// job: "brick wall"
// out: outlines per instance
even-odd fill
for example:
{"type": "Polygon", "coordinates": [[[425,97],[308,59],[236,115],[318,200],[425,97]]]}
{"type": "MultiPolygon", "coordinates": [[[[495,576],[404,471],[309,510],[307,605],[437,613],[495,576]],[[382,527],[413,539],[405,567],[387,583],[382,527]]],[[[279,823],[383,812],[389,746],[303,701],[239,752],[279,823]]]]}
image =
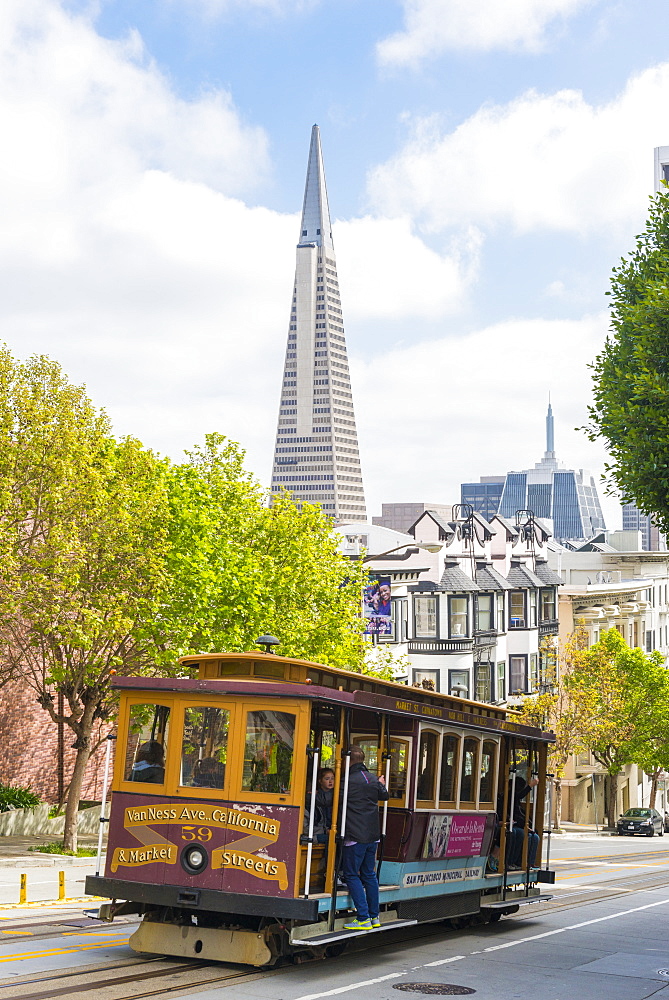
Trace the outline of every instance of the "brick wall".
{"type": "MultiPolygon", "coordinates": [[[[59,740],[57,727],[36,701],[34,692],[21,681],[9,683],[0,689],[0,783],[28,786],[45,801],[53,804],[58,801],[59,740]]],[[[101,800],[106,747],[103,742],[89,762],[82,792],[82,800],[101,800]]],[[[74,763],[75,753],[71,746],[76,736],[69,727],[63,726],[63,768],[65,786],[67,790],[74,763]]],[[[114,727],[105,726],[100,732],[108,731],[114,727]]]]}

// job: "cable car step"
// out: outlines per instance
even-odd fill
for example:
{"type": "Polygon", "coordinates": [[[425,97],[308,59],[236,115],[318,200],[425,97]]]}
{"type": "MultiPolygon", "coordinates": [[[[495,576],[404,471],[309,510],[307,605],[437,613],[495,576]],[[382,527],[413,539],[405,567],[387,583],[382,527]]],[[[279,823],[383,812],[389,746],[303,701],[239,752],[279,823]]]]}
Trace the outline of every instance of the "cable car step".
{"type": "Polygon", "coordinates": [[[481,902],[480,907],[481,910],[497,910],[504,909],[510,906],[526,905],[537,902],[548,901],[554,898],[552,894],[540,894],[532,896],[520,896],[516,897],[510,896],[504,901],[499,901],[488,903],[481,902]]]}
{"type": "Polygon", "coordinates": [[[291,936],[291,944],[312,946],[327,944],[341,940],[375,933],[382,931],[415,925],[419,922],[415,919],[407,920],[396,919],[382,923],[380,927],[369,930],[348,930],[339,929],[332,932],[300,938],[296,936],[301,931],[297,927],[291,936]]]}

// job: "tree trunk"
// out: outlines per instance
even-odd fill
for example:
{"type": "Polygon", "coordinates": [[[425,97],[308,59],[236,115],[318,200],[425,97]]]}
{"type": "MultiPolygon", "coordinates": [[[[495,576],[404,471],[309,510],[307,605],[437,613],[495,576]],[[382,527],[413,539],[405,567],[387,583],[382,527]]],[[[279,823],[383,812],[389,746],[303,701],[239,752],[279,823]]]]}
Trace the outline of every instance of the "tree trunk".
{"type": "Polygon", "coordinates": [[[64,850],[76,852],[78,847],[77,829],[78,821],[78,812],[85,772],[91,755],[90,736],[77,742],[86,744],[78,747],[73,771],[68,791],[65,813],[64,834],[64,850]]]}
{"type": "Polygon", "coordinates": [[[559,831],[561,824],[562,800],[562,780],[560,777],[556,777],[554,786],[555,792],[555,814],[554,829],[559,831]]]}
{"type": "Polygon", "coordinates": [[[656,800],[660,770],[657,769],[651,773],[651,785],[649,805],[650,809],[654,809],[656,800]]]}
{"type": "Polygon", "coordinates": [[[617,817],[617,802],[618,780],[618,774],[608,774],[607,804],[607,820],[609,829],[615,829],[617,817]]]}

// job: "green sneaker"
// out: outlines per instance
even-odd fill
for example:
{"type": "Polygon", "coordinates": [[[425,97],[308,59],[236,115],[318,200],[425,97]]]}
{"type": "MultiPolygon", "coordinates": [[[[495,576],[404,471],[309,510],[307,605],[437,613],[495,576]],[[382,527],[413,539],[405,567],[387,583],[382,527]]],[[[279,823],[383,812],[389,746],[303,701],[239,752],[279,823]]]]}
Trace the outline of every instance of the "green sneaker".
{"type": "Polygon", "coordinates": [[[360,931],[372,929],[372,923],[370,919],[360,920],[354,918],[347,922],[342,927],[347,930],[353,930],[360,931]]]}
{"type": "Polygon", "coordinates": [[[381,922],[378,916],[370,918],[372,928],[380,928],[381,926],[381,922]]]}

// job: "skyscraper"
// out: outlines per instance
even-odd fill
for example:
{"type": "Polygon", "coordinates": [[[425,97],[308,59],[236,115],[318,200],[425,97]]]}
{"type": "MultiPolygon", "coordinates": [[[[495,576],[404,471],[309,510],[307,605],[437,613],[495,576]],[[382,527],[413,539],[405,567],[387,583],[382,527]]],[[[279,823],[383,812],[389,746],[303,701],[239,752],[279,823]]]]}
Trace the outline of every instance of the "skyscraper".
{"type": "Polygon", "coordinates": [[[552,521],[553,536],[560,541],[585,539],[604,529],[605,524],[594,478],[583,470],[569,470],[559,465],[554,448],[554,426],[552,408],[549,402],[546,420],[546,449],[543,459],[532,469],[507,473],[499,508],[499,515],[512,518],[518,510],[530,509],[538,517],[552,521]]]}
{"type": "Polygon", "coordinates": [[[271,487],[273,494],[287,488],[298,501],[316,502],[337,521],[366,521],[366,513],[353,403],[324,169],[318,126],[313,125],[299,238],[296,254],[296,265],[275,448],[271,487]]]}

